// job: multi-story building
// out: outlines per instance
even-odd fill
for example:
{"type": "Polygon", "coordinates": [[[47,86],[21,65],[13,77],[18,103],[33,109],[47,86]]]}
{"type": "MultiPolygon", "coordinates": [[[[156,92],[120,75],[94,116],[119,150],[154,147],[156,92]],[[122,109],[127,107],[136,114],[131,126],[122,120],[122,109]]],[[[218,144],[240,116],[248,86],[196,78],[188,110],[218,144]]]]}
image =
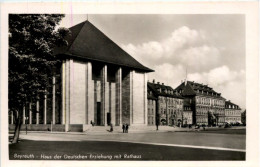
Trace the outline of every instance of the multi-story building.
{"type": "MultiPolygon", "coordinates": [[[[54,55],[61,61],[60,65],[56,67],[56,74],[53,78],[52,87],[44,97],[37,100],[36,105],[29,104],[24,107],[22,119],[24,124],[28,117],[29,129],[37,128],[41,127],[46,130],[52,125],[54,129],[58,126],[61,131],[84,131],[93,121],[96,125],[105,126],[112,124],[118,127],[124,123],[131,125],[143,126],[148,124],[147,120],[147,73],[153,71],[140,63],[123,50],[96,27],[87,20],[70,28],[70,33],[66,38],[68,45],[63,47],[55,48],[54,55]]],[[[13,115],[11,111],[10,123],[13,123],[13,115]]]]}
{"type": "Polygon", "coordinates": [[[184,100],[183,111],[183,125],[189,125],[193,124],[192,119],[193,119],[192,114],[193,116],[193,110],[192,112],[190,103],[184,100]]]}
{"type": "Polygon", "coordinates": [[[147,97],[148,99],[147,98],[148,106],[147,104],[148,112],[147,110],[148,117],[147,115],[148,121],[148,125],[156,125],[156,105],[157,99],[154,95],[152,91],[148,88],[147,93],[147,97]]]}
{"type": "Polygon", "coordinates": [[[164,83],[160,84],[158,81],[156,84],[154,80],[153,83],[148,82],[147,89],[148,87],[148,94],[151,95],[155,98],[156,102],[156,113],[154,113],[155,119],[158,119],[160,125],[178,125],[182,124],[183,115],[183,98],[174,91],[174,89],[169,86],[164,85],[164,83]]]}
{"type": "Polygon", "coordinates": [[[233,103],[229,100],[230,101],[226,101],[225,104],[225,122],[228,123],[241,123],[239,124],[243,123],[241,121],[241,115],[242,111],[240,107],[237,105],[233,103]]]}
{"type": "Polygon", "coordinates": [[[176,89],[176,91],[184,97],[185,104],[190,104],[192,112],[193,112],[193,121],[192,119],[193,124],[197,124],[202,125],[202,124],[209,125],[216,125],[214,124],[220,125],[224,124],[225,120],[224,118],[225,116],[225,100],[221,95],[220,93],[215,92],[212,88],[207,85],[205,85],[189,81],[183,81],[176,89]]]}

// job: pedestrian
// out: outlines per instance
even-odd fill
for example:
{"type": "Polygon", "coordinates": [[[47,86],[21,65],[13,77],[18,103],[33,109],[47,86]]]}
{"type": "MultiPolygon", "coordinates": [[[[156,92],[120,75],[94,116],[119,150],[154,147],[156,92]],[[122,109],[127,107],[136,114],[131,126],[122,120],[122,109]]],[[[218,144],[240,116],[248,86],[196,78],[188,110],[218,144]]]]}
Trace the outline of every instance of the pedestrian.
{"type": "Polygon", "coordinates": [[[125,124],[122,125],[123,133],[125,133],[125,124]]]}
{"type": "Polygon", "coordinates": [[[111,122],[110,125],[110,132],[113,132],[113,126],[111,122]]]}
{"type": "Polygon", "coordinates": [[[127,134],[128,132],[128,128],[129,128],[128,124],[126,124],[125,131],[127,134]]]}
{"type": "Polygon", "coordinates": [[[91,120],[91,123],[94,128],[95,123],[91,120]]]}
{"type": "Polygon", "coordinates": [[[93,123],[91,119],[90,123],[93,127],[93,123]]]}

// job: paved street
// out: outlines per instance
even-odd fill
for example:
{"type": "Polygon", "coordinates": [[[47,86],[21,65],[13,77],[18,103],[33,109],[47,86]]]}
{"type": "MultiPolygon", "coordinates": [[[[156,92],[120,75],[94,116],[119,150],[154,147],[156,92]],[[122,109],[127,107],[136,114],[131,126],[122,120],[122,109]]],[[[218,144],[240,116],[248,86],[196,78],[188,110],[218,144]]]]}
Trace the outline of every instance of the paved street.
{"type": "Polygon", "coordinates": [[[55,154],[60,155],[62,159],[70,159],[63,156],[65,155],[75,156],[71,158],[74,159],[79,160],[80,156],[84,156],[83,160],[97,160],[101,159],[122,160],[245,160],[245,134],[241,133],[241,130],[232,130],[232,131],[220,133],[222,131],[210,132],[174,132],[152,133],[131,133],[127,134],[119,133],[115,134],[111,133],[103,134],[66,133],[34,132],[29,132],[26,136],[24,132],[21,133],[21,142],[18,144],[13,144],[9,145],[10,151],[10,159],[17,159],[21,158],[14,155],[34,154],[32,159],[42,159],[44,158],[43,154],[52,159],[54,159],[55,154]]]}

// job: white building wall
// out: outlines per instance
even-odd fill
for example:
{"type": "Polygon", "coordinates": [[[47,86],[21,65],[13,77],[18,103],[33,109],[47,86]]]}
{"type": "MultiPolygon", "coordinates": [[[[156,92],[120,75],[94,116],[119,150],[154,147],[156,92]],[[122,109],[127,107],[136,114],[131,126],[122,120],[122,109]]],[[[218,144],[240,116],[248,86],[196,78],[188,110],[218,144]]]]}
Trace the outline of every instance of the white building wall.
{"type": "Polygon", "coordinates": [[[86,112],[86,83],[87,85],[86,78],[86,67],[85,63],[77,62],[74,61],[73,64],[73,70],[71,71],[73,74],[72,82],[73,86],[73,92],[70,93],[72,93],[71,96],[73,96],[73,103],[69,104],[71,105],[70,118],[70,124],[85,124],[86,112]]]}
{"type": "Polygon", "coordinates": [[[146,86],[145,86],[147,83],[145,73],[143,73],[133,72],[133,95],[132,93],[133,99],[133,124],[147,124],[147,110],[147,96],[145,96],[146,94],[146,86]]]}

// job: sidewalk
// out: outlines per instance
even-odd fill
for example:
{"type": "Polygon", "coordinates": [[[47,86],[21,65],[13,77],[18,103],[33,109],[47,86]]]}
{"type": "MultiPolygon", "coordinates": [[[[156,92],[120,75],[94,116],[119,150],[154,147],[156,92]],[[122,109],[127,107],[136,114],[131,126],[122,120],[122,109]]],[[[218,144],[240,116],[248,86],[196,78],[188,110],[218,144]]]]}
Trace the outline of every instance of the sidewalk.
{"type": "MultiPolygon", "coordinates": [[[[105,134],[109,135],[116,134],[121,134],[123,133],[121,127],[115,127],[113,131],[114,132],[109,132],[110,127],[108,126],[104,127],[98,126],[91,128],[86,131],[82,132],[71,132],[49,131],[27,131],[27,133],[37,133],[56,134],[64,134],[83,135],[92,135],[105,134]]],[[[203,128],[198,129],[192,128],[191,129],[187,128],[174,127],[166,126],[159,126],[158,130],[156,130],[156,127],[148,127],[143,129],[133,128],[129,127],[132,128],[128,130],[128,133],[132,134],[137,133],[156,133],[175,132],[195,132],[199,131],[202,132],[204,131],[203,128]]],[[[214,131],[223,130],[240,129],[244,129],[247,127],[236,127],[226,128],[220,127],[222,128],[216,127],[206,127],[205,131],[214,131]]],[[[25,131],[21,131],[20,133],[25,135],[25,131]]]]}

